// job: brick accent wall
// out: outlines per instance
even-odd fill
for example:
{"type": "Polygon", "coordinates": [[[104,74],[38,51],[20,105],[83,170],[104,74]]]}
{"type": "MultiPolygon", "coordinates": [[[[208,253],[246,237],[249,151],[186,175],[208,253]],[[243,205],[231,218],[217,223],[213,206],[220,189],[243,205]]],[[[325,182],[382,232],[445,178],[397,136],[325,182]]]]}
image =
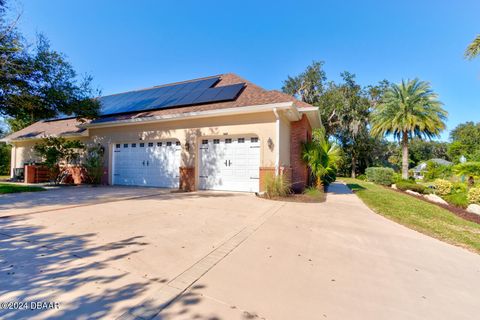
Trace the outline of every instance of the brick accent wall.
{"type": "Polygon", "coordinates": [[[195,168],[193,167],[180,167],[180,179],[179,188],[184,191],[194,191],[195,189],[195,168]]]}
{"type": "MultiPolygon", "coordinates": [[[[101,184],[103,185],[107,185],[111,184],[109,182],[109,171],[108,167],[104,167],[103,170],[103,174],[101,180],[101,184]]],[[[113,183],[113,178],[112,181],[113,183]]]]}
{"type": "Polygon", "coordinates": [[[50,170],[46,167],[42,166],[30,165],[25,165],[24,170],[24,182],[27,183],[38,183],[49,182],[51,177],[50,170]]]}
{"type": "Polygon", "coordinates": [[[301,158],[302,146],[303,143],[311,139],[312,128],[311,127],[306,116],[307,115],[303,115],[301,120],[291,123],[291,142],[290,149],[291,153],[290,158],[292,184],[292,188],[295,192],[299,192],[303,191],[308,183],[309,175],[309,171],[307,166],[301,158]]]}

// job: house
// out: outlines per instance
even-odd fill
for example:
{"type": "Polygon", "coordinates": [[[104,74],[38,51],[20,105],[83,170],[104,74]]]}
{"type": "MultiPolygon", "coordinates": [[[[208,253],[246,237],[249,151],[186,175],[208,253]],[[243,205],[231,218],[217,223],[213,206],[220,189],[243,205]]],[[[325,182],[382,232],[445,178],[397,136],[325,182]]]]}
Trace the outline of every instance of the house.
{"type": "Polygon", "coordinates": [[[444,166],[452,166],[453,164],[452,162],[442,159],[438,158],[434,158],[427,161],[423,162],[422,162],[412,169],[413,173],[413,177],[416,179],[420,179],[420,180],[424,178],[424,174],[427,169],[427,162],[431,162],[444,166]]]}
{"type": "Polygon", "coordinates": [[[321,127],[319,109],[278,91],[268,91],[234,74],[220,75],[174,83],[101,97],[101,117],[82,124],[72,117],[37,122],[2,139],[12,145],[11,175],[26,164],[42,160],[33,152],[33,146],[43,137],[58,136],[80,140],[86,144],[101,144],[105,147],[104,182],[113,185],[133,185],[178,188],[189,190],[204,189],[255,192],[262,190],[266,174],[286,174],[294,189],[302,190],[308,180],[308,169],[301,159],[302,142],[310,139],[312,129],[321,127]]]}

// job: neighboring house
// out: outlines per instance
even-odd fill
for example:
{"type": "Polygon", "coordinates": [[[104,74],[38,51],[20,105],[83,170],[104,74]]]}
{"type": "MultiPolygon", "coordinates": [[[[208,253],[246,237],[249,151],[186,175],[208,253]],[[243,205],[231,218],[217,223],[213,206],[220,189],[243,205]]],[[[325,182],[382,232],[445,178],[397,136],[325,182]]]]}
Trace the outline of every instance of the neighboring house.
{"type": "Polygon", "coordinates": [[[427,169],[427,162],[431,161],[440,165],[446,166],[450,166],[454,164],[453,163],[446,160],[437,158],[434,158],[427,161],[421,163],[412,169],[413,171],[413,177],[416,179],[422,179],[424,178],[424,174],[427,169]]]}
{"type": "Polygon", "coordinates": [[[262,189],[266,174],[286,174],[297,191],[303,189],[308,180],[308,169],[301,159],[302,142],[311,139],[311,129],[321,127],[320,115],[317,108],[277,91],[267,91],[233,74],[219,75],[101,97],[102,114],[100,118],[83,124],[72,118],[40,121],[2,139],[12,145],[12,177],[15,168],[23,168],[26,163],[39,161],[32,148],[42,137],[57,136],[80,140],[88,144],[101,143],[105,148],[104,182],[113,185],[133,185],[178,188],[189,190],[202,189],[256,192],[262,189]]]}

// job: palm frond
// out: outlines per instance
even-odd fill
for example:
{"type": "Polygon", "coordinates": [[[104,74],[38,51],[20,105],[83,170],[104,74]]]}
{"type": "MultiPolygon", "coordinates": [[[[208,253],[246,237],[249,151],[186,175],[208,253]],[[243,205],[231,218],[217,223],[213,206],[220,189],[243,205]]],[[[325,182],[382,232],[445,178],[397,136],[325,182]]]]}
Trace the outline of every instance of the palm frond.
{"type": "Polygon", "coordinates": [[[470,60],[480,55],[480,34],[471,42],[473,43],[470,43],[465,52],[465,58],[469,59],[470,60]]]}

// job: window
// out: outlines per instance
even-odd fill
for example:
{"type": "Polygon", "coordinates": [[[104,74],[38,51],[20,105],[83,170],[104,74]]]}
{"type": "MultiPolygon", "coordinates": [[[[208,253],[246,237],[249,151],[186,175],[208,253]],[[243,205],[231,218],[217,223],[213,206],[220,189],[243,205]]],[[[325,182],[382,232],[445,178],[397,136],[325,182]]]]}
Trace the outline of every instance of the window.
{"type": "Polygon", "coordinates": [[[245,142],[245,138],[238,138],[238,143],[244,143],[245,142]]]}
{"type": "Polygon", "coordinates": [[[166,143],[167,146],[171,146],[172,145],[172,141],[171,143],[170,141],[166,143]]]}
{"type": "Polygon", "coordinates": [[[178,146],[180,146],[181,143],[178,141],[176,141],[175,145],[178,146]]]}
{"type": "Polygon", "coordinates": [[[220,139],[214,139],[213,142],[215,144],[219,144],[220,143],[220,139]]]}
{"type": "Polygon", "coordinates": [[[202,140],[202,144],[204,145],[208,144],[208,140],[202,140]]]}
{"type": "Polygon", "coordinates": [[[140,147],[145,147],[145,143],[140,143],[140,147]]]}
{"type": "Polygon", "coordinates": [[[132,143],[131,146],[133,148],[137,147],[136,146],[136,143],[132,143]]]}
{"type": "Polygon", "coordinates": [[[153,147],[153,142],[149,142],[148,145],[148,147],[153,147]]]}
{"type": "Polygon", "coordinates": [[[128,148],[128,144],[124,144],[123,146],[124,148],[128,148]]]}
{"type": "Polygon", "coordinates": [[[116,144],[116,148],[120,148],[122,146],[120,144],[116,144]]]}
{"type": "Polygon", "coordinates": [[[225,139],[225,143],[229,144],[232,143],[232,139],[225,139]]]}
{"type": "Polygon", "coordinates": [[[251,143],[257,143],[258,142],[258,138],[256,137],[252,137],[251,139],[251,143]]]}
{"type": "Polygon", "coordinates": [[[157,146],[160,147],[162,146],[162,142],[157,142],[157,146]]]}

